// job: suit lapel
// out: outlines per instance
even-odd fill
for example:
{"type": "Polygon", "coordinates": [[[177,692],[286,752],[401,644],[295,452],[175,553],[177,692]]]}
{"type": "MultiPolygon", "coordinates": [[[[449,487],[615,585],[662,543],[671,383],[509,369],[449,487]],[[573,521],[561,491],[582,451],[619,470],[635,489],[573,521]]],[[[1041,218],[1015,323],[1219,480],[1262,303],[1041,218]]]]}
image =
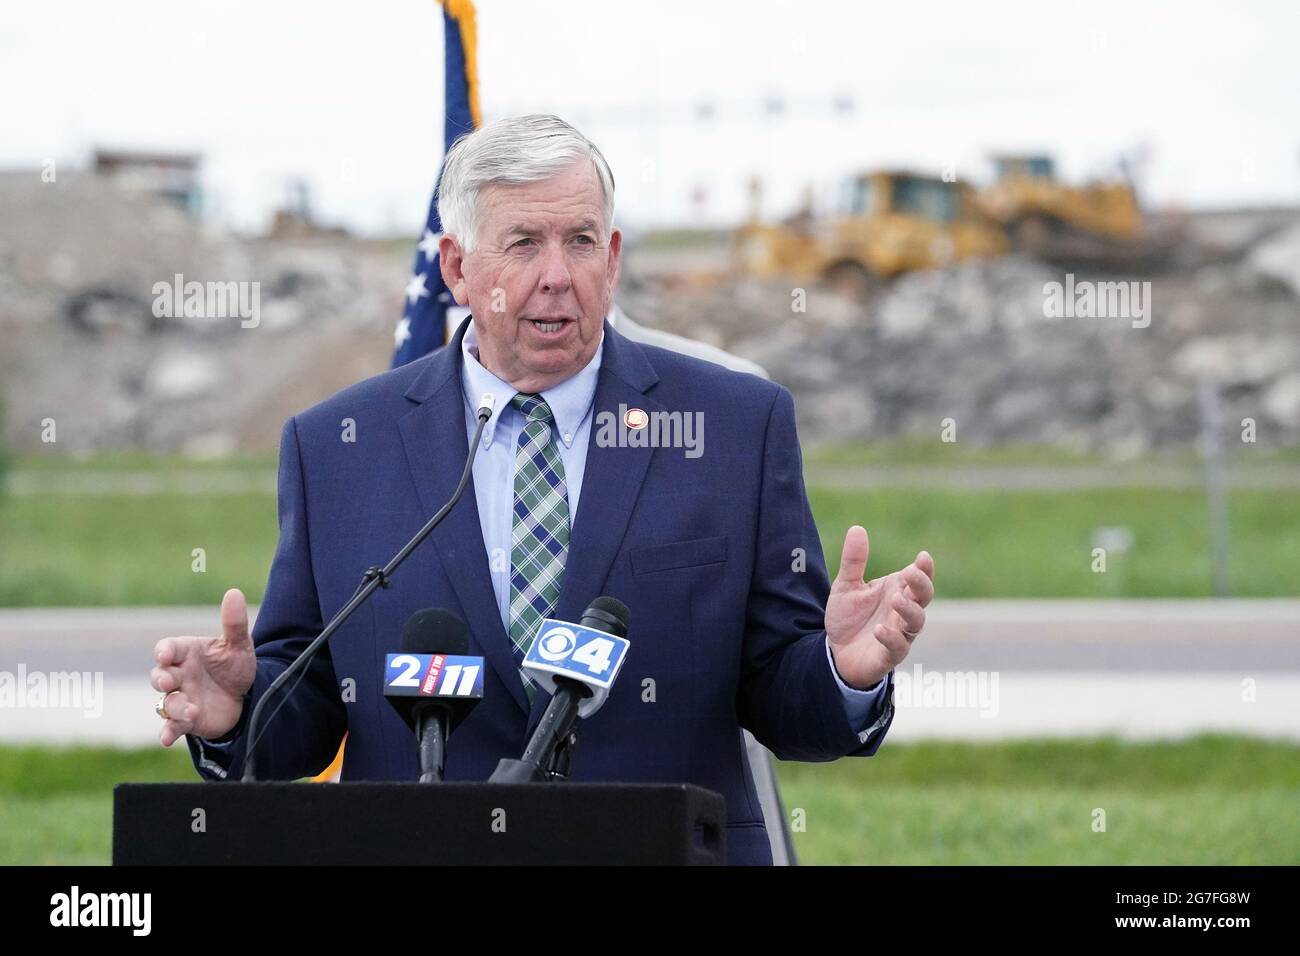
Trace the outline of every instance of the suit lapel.
{"type": "MultiPolygon", "coordinates": [[[[470,320],[464,320],[450,344],[430,357],[428,366],[406,393],[406,398],[419,403],[398,422],[411,474],[426,521],[452,497],[468,454],[463,391],[460,378],[461,341],[470,320]]],[[[496,671],[523,714],[530,710],[512,654],[509,638],[502,624],[490,574],[472,476],[462,498],[431,535],[426,545],[433,545],[467,615],[470,628],[489,665],[496,671]]]]}
{"type": "MultiPolygon", "coordinates": [[[[644,393],[659,379],[639,347],[618,333],[606,322],[602,361],[591,415],[590,434],[578,514],[572,518],[572,531],[562,590],[553,616],[560,620],[577,623],[592,600],[599,596],[620,548],[655,449],[648,447],[625,447],[597,442],[603,415],[611,416],[617,430],[624,408],[640,408],[648,413],[664,409],[644,393]]],[[[536,694],[529,720],[530,735],[550,699],[546,693],[536,694]]]]}
{"type": "MultiPolygon", "coordinates": [[[[573,523],[564,581],[554,617],[576,623],[593,598],[599,596],[620,548],[655,449],[648,447],[625,447],[597,441],[601,422],[609,415],[618,435],[624,409],[639,408],[647,412],[662,411],[663,407],[645,394],[659,379],[640,348],[605,323],[602,362],[593,403],[582,496],[573,523]]],[[[417,405],[399,421],[399,429],[413,480],[426,521],[451,498],[468,453],[463,393],[460,374],[461,342],[472,318],[465,318],[448,346],[430,355],[427,366],[407,390],[406,397],[417,405]]],[[[530,710],[493,591],[472,476],[462,498],[429,537],[463,607],[479,647],[523,713],[529,713],[529,735],[551,698],[539,692],[530,710]]]]}

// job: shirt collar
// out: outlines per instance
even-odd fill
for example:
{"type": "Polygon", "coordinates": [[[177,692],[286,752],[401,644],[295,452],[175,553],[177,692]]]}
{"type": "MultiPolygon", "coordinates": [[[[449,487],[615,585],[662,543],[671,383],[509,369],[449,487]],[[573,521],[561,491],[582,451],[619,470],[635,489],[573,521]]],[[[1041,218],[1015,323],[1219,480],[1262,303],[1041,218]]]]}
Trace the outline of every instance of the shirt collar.
{"type": "MultiPolygon", "coordinates": [[[[578,429],[592,406],[603,353],[603,327],[601,340],[594,355],[587,365],[571,377],[540,393],[551,409],[560,441],[567,447],[571,447],[578,434],[578,429]]],[[[490,447],[502,414],[519,391],[485,368],[478,359],[478,340],[472,319],[462,339],[462,388],[467,405],[472,413],[479,407],[477,403],[484,394],[491,393],[495,399],[493,413],[484,427],[481,440],[484,448],[490,447]]]]}

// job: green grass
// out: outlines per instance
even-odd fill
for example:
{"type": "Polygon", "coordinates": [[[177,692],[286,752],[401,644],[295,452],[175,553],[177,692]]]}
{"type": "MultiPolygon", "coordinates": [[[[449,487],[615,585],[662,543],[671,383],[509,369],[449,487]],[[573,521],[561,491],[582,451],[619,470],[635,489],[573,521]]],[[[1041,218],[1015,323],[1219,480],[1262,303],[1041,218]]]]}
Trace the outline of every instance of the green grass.
{"type": "Polygon", "coordinates": [[[1296,865],[1300,857],[1300,746],[1232,736],[1203,736],[1176,743],[1126,743],[1113,739],[967,744],[945,743],[885,744],[874,758],[819,764],[780,763],[778,769],[787,813],[804,808],[805,831],[795,833],[796,847],[805,863],[954,864],[1059,864],[1296,865]],[[1105,832],[1093,831],[1096,810],[1104,811],[1105,832]]]}
{"type": "Polygon", "coordinates": [[[792,787],[786,798],[792,807],[799,800],[809,801],[807,832],[796,835],[796,850],[804,864],[957,865],[1293,865],[1300,863],[1300,827],[1293,824],[1300,788],[1240,792],[1206,791],[1166,794],[1142,794],[1119,790],[1071,792],[1010,787],[998,789],[875,787],[865,791],[837,788],[820,793],[792,787]],[[1093,813],[1099,808],[1105,811],[1106,832],[1092,830],[1093,813]]]}
{"type": "Polygon", "coordinates": [[[1105,457],[1054,446],[1028,445],[1005,445],[986,447],[960,442],[945,443],[936,439],[911,438],[887,441],[820,445],[804,450],[805,465],[811,469],[819,467],[847,467],[867,465],[924,466],[972,466],[1071,465],[1083,466],[1105,464],[1105,457]]]}
{"type": "Polygon", "coordinates": [[[180,472],[275,472],[277,463],[276,454],[242,454],[218,457],[192,457],[135,451],[119,451],[88,454],[45,453],[16,456],[9,463],[14,470],[47,474],[71,474],[142,472],[161,474],[180,472]]]}
{"type": "MultiPolygon", "coordinates": [[[[868,576],[906,565],[922,547],[935,555],[938,594],[955,598],[1028,597],[1110,598],[1115,597],[1192,597],[1212,595],[1206,508],[1203,497],[1195,491],[1131,488],[1036,492],[875,489],[848,491],[812,488],[810,496],[830,571],[837,570],[844,534],[853,523],[863,524],[872,539],[868,576]],[[1102,526],[1123,526],[1134,532],[1134,547],[1126,554],[1108,553],[1105,573],[1092,572],[1093,531],[1102,526]]],[[[1234,491],[1229,497],[1231,531],[1230,574],[1234,596],[1281,597],[1300,593],[1300,490],[1234,491]]]]}
{"type": "MultiPolygon", "coordinates": [[[[941,597],[1187,597],[1211,595],[1206,507],[1200,491],[1133,487],[1052,491],[871,488],[854,491],[812,486],[810,494],[828,563],[834,573],[847,526],[861,522],[872,535],[871,574],[905,565],[923,547],[935,554],[941,597]],[[1101,526],[1123,526],[1134,532],[1135,546],[1127,554],[1108,554],[1106,573],[1092,572],[1093,534],[1101,526]]],[[[277,536],[275,499],[270,491],[204,492],[161,491],[150,495],[0,495],[0,606],[24,606],[216,604],[227,587],[241,587],[252,601],[260,601],[277,536]],[[206,551],[206,573],[192,571],[194,548],[206,551]]],[[[1233,595],[1284,597],[1300,593],[1300,489],[1238,490],[1229,493],[1233,595]]],[[[269,476],[275,463],[264,455],[205,462],[132,453],[81,460],[29,455],[13,463],[26,476],[151,474],[163,476],[217,471],[226,476],[269,476]]],[[[936,444],[879,443],[809,455],[810,471],[815,477],[815,464],[933,463],[936,444]]],[[[976,448],[960,452],[969,466],[1047,463],[1069,453],[1029,447],[1004,449],[1000,459],[976,448]]]]}
{"type": "MultiPolygon", "coordinates": [[[[1101,454],[1052,445],[1032,444],[1003,444],[988,447],[967,442],[946,443],[935,439],[913,437],[865,442],[820,444],[803,449],[806,466],[847,467],[862,465],[1005,467],[1024,466],[1100,466],[1153,464],[1199,466],[1200,459],[1194,450],[1183,449],[1153,454],[1141,459],[1116,461],[1101,454]]],[[[10,467],[27,472],[143,472],[208,471],[275,472],[275,454],[240,454],[215,458],[159,454],[139,451],[98,452],[91,454],[67,454],[60,451],[10,456],[10,467]]],[[[1226,449],[1228,460],[1235,464],[1279,464],[1300,463],[1300,446],[1233,445],[1226,449]]]]}
{"type": "Polygon", "coordinates": [[[646,232],[640,239],[640,248],[651,251],[720,246],[728,246],[732,237],[728,231],[711,229],[665,229],[646,232]]]}
{"type": "MultiPolygon", "coordinates": [[[[1204,466],[1196,449],[1185,448],[1149,454],[1140,459],[1114,459],[1101,454],[1052,445],[1022,444],[977,445],[969,442],[942,442],[937,436],[933,438],[908,438],[866,442],[822,444],[804,450],[805,465],[814,472],[819,468],[845,468],[861,466],[940,467],[967,468],[993,467],[1002,468],[1024,466],[1078,468],[1098,467],[1119,468],[1139,473],[1144,465],[1183,467],[1198,471],[1204,466]]],[[[1244,467],[1254,464],[1270,466],[1300,463],[1300,446],[1268,446],[1236,444],[1225,448],[1225,458],[1231,465],[1244,467]]]]}
{"type": "Polygon", "coordinates": [[[0,503],[0,606],[49,606],[218,604],[225,589],[242,587],[251,600],[260,600],[278,534],[274,494],[239,494],[12,497],[0,503]],[[207,571],[195,572],[193,550],[203,548],[207,571]]]}
{"type": "MultiPolygon", "coordinates": [[[[875,757],[822,764],[781,763],[777,766],[788,813],[802,812],[803,829],[794,835],[802,863],[961,864],[1300,864],[1300,746],[1243,737],[1203,736],[1184,741],[1136,744],[1110,739],[973,744],[943,743],[886,744],[875,757]],[[1105,810],[1105,832],[1093,831],[1094,810],[1105,810]]],[[[101,864],[110,861],[111,789],[118,782],[192,781],[196,778],[182,745],[169,750],[0,748],[0,863],[101,864]]]]}
{"type": "Polygon", "coordinates": [[[99,748],[0,747],[0,865],[26,864],[101,865],[111,862],[112,787],[119,782],[193,782],[197,777],[183,742],[172,747],[125,751],[99,748]]]}

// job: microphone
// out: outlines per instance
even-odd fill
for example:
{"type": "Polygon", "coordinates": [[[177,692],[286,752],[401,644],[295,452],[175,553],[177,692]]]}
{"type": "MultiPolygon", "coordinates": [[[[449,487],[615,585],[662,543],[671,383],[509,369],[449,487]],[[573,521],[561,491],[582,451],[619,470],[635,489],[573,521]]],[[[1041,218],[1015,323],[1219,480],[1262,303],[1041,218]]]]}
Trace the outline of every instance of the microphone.
{"type": "Polygon", "coordinates": [[[569,766],[577,738],[575,727],[578,718],[589,718],[603,705],[626,656],[630,642],[625,638],[631,618],[628,608],[615,598],[603,596],[592,601],[577,625],[549,619],[543,621],[524,659],[524,670],[553,695],[520,760],[503,758],[488,781],[505,783],[544,782],[567,779],[569,766]]]}
{"type": "Polygon", "coordinates": [[[402,653],[386,655],[384,696],[416,735],[419,747],[420,783],[440,782],[443,778],[447,739],[483,697],[483,658],[468,655],[470,633],[466,624],[454,614],[441,609],[426,609],[417,612],[407,621],[402,634],[402,653]]]}
{"type": "MultiPolygon", "coordinates": [[[[265,728],[261,723],[261,715],[268,701],[294,677],[300,682],[305,675],[307,667],[323,645],[379,587],[389,588],[394,572],[446,516],[462,497],[472,474],[472,466],[478,450],[482,431],[496,408],[493,393],[486,393],[481,397],[477,414],[477,424],[473,437],[469,440],[467,459],[455,490],[448,501],[383,568],[371,567],[364,572],[361,583],[350,599],[334,616],[322,631],[272,682],[253,708],[246,730],[249,742],[245,751],[242,782],[255,782],[255,749],[265,728]]],[[[284,697],[267,719],[267,724],[278,713],[284,702],[284,697]]]]}

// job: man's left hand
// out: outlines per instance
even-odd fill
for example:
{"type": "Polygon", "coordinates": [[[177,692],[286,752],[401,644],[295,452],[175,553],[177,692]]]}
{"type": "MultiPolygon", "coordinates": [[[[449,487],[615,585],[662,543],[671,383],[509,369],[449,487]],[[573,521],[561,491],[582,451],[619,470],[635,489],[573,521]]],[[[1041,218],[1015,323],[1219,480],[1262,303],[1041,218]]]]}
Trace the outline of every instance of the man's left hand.
{"type": "Polygon", "coordinates": [[[842,680],[851,687],[865,690],[875,685],[907,657],[913,641],[924,626],[925,610],[933,596],[934,561],[928,551],[921,551],[912,564],[896,572],[868,581],[863,580],[869,553],[869,539],[864,527],[854,525],[846,534],[839,571],[832,585],[825,613],[825,625],[835,666],[842,680]]]}

